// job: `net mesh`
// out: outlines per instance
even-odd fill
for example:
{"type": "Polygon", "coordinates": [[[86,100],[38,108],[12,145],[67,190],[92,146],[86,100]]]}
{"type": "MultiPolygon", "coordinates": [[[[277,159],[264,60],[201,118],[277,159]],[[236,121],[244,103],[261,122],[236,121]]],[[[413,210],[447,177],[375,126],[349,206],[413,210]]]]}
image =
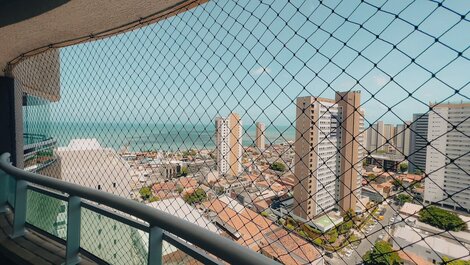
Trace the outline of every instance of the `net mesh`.
{"type": "MultiPolygon", "coordinates": [[[[41,173],[136,200],[189,221],[285,264],[316,264],[325,260],[331,264],[397,264],[402,261],[419,264],[423,260],[436,263],[470,259],[468,230],[470,149],[469,21],[470,3],[466,1],[342,1],[338,0],[322,1],[228,1],[212,1],[193,7],[189,0],[174,16],[155,22],[155,17],[139,20],[100,36],[85,36],[72,42],[59,43],[28,52],[10,63],[9,70],[24,93],[24,123],[25,143],[40,143],[27,166],[41,173]]],[[[124,233],[113,233],[112,222],[99,223],[101,218],[90,213],[89,220],[83,219],[89,239],[87,251],[98,253],[111,263],[139,264],[146,249],[146,235],[130,228],[124,233]],[[120,242],[115,254],[101,250],[100,237],[110,245],[109,236],[120,242]]],[[[168,244],[163,251],[167,261],[175,264],[196,262],[168,244]]]]}

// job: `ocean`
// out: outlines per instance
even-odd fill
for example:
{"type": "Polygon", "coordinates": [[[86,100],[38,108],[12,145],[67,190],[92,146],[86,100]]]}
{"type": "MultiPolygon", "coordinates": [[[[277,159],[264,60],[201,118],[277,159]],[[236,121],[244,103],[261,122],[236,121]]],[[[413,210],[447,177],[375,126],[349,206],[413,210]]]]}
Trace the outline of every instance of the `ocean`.
{"type": "MultiPolygon", "coordinates": [[[[113,123],[91,122],[51,122],[46,125],[36,126],[30,123],[24,132],[45,134],[57,140],[58,146],[67,146],[70,140],[80,138],[96,138],[103,147],[108,147],[118,150],[125,147],[132,151],[150,150],[165,151],[170,151],[194,149],[211,149],[215,148],[215,124],[209,124],[205,125],[201,124],[160,124],[138,123],[113,123]]],[[[265,133],[266,139],[266,144],[275,143],[281,143],[295,139],[295,128],[292,126],[281,126],[267,125],[265,133]]],[[[256,133],[256,128],[254,124],[248,126],[244,125],[243,144],[245,146],[253,145],[256,133]]]]}

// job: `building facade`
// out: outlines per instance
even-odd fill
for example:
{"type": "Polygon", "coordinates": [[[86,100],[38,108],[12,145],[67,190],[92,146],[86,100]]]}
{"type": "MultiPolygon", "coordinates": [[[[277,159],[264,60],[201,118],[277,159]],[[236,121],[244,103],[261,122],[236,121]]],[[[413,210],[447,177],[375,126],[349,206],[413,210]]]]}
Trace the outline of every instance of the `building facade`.
{"type": "Polygon", "coordinates": [[[387,152],[391,151],[396,150],[396,127],[392,124],[386,124],[382,121],[377,121],[377,123],[371,125],[367,130],[367,142],[366,146],[368,151],[372,153],[379,151],[383,151],[387,152]]]}
{"type": "Polygon", "coordinates": [[[400,124],[395,127],[395,133],[394,137],[395,149],[400,155],[407,156],[409,155],[410,147],[411,133],[410,126],[411,122],[407,121],[403,124],[400,124]]]}
{"type": "Polygon", "coordinates": [[[413,120],[411,124],[410,135],[410,145],[409,149],[408,166],[408,171],[412,173],[420,172],[424,172],[426,168],[426,152],[428,129],[428,114],[419,113],[421,114],[413,114],[413,120]]]}
{"type": "Polygon", "coordinates": [[[430,203],[437,203],[456,208],[470,210],[470,192],[466,187],[470,186],[470,177],[468,173],[470,170],[470,143],[466,139],[470,133],[470,103],[452,104],[447,104],[431,105],[432,109],[429,113],[428,128],[428,140],[430,144],[427,148],[426,174],[424,200],[430,203]]]}
{"type": "Polygon", "coordinates": [[[265,132],[266,128],[264,123],[259,122],[257,123],[256,124],[256,137],[255,141],[256,147],[260,150],[264,150],[265,148],[265,132]]]}
{"type": "Polygon", "coordinates": [[[359,150],[359,146],[363,146],[363,136],[360,136],[363,131],[363,112],[360,108],[360,92],[349,92],[347,93],[336,93],[336,100],[308,96],[297,98],[297,108],[294,174],[296,178],[296,184],[294,188],[294,214],[305,219],[311,219],[320,214],[334,209],[345,210],[354,209],[361,190],[357,188],[360,183],[360,171],[363,149],[359,150]]]}
{"type": "Polygon", "coordinates": [[[243,132],[241,119],[239,115],[235,113],[231,113],[228,117],[217,117],[215,122],[216,128],[216,144],[217,168],[220,175],[237,176],[242,170],[242,136],[243,132]]]}

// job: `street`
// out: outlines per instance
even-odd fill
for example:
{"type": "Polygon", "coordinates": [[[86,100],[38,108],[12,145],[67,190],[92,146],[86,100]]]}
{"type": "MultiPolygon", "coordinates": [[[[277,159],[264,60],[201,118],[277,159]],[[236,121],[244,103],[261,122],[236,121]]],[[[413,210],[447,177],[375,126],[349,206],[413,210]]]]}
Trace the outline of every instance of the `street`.
{"type": "MultiPolygon", "coordinates": [[[[371,231],[367,234],[363,231],[359,231],[363,237],[359,246],[353,249],[353,253],[348,257],[336,253],[333,258],[325,258],[331,264],[362,264],[362,256],[368,251],[369,251],[375,242],[379,237],[380,234],[384,233],[385,236],[388,236],[386,231],[389,231],[390,227],[388,226],[390,222],[390,218],[398,211],[393,205],[391,206],[385,202],[382,204],[386,210],[384,214],[384,219],[375,224],[371,231]]],[[[362,229],[365,230],[365,228],[362,229]]]]}

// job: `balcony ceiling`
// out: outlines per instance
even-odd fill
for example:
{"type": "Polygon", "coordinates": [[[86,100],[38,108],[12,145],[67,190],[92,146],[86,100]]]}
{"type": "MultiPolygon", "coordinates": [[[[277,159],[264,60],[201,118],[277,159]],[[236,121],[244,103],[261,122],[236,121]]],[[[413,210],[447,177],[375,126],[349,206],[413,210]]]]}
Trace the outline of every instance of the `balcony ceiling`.
{"type": "Polygon", "coordinates": [[[178,7],[183,6],[193,7],[208,0],[112,0],[101,1],[91,0],[75,0],[71,1],[61,0],[40,1],[34,0],[26,0],[10,1],[0,0],[0,42],[2,47],[0,51],[0,76],[5,74],[4,70],[8,62],[28,51],[51,44],[65,41],[102,32],[148,16],[157,13],[173,15],[178,7]]]}

